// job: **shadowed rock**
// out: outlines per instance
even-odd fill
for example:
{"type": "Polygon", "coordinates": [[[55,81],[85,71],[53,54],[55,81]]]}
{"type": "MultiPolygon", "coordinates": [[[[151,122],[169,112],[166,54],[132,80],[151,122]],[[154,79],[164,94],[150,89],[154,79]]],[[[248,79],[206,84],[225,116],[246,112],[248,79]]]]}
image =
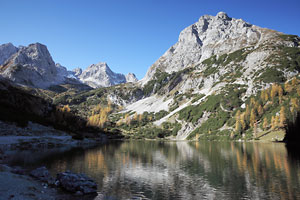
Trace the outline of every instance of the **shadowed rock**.
{"type": "Polygon", "coordinates": [[[74,193],[77,195],[82,195],[96,193],[97,191],[97,184],[92,180],[90,178],[83,174],[78,174],[72,173],[69,171],[65,171],[67,172],[57,174],[57,179],[59,187],[60,186],[67,191],[74,193]]]}

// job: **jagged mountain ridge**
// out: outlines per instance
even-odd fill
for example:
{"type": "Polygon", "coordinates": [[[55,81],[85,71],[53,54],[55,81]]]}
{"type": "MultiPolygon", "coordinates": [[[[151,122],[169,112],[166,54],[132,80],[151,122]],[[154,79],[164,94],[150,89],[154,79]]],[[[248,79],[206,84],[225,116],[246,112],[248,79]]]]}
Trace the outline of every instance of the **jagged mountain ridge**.
{"type": "Polygon", "coordinates": [[[0,69],[0,75],[11,80],[16,83],[32,87],[46,89],[53,85],[66,84],[84,84],[86,83],[92,87],[106,87],[117,84],[128,82],[133,82],[137,81],[134,74],[125,75],[112,72],[106,64],[104,68],[98,67],[102,64],[92,65],[82,72],[81,68],[74,71],[68,71],[66,67],[54,62],[46,46],[39,43],[31,44],[27,47],[22,47],[16,48],[11,43],[0,45],[0,65],[2,65],[0,69]]]}
{"type": "Polygon", "coordinates": [[[130,73],[126,76],[122,74],[113,72],[106,63],[100,62],[101,63],[91,65],[86,69],[83,72],[80,68],[75,70],[75,75],[84,83],[88,85],[93,88],[106,87],[123,83],[130,82],[135,82],[138,80],[137,79],[133,73],[130,73]]]}
{"type": "MultiPolygon", "coordinates": [[[[223,11],[214,16],[206,15],[200,18],[198,22],[184,29],[180,34],[178,42],[174,45],[150,67],[146,75],[140,82],[140,87],[144,94],[143,98],[135,102],[128,102],[125,106],[123,113],[136,113],[143,116],[145,112],[152,113],[164,113],[162,117],[157,118],[151,117],[154,126],[163,128],[165,123],[169,123],[167,127],[180,124],[181,128],[176,134],[176,139],[186,139],[192,133],[193,137],[210,132],[233,132],[235,128],[230,119],[234,119],[237,109],[244,113],[250,99],[260,94],[262,90],[270,91],[273,84],[284,84],[286,80],[299,79],[300,65],[300,40],[299,36],[285,34],[272,30],[249,24],[240,19],[229,18],[223,11]],[[210,130],[209,126],[214,127],[210,130]]],[[[264,117],[271,123],[271,114],[279,116],[278,107],[264,111],[268,114],[259,116],[264,117]]],[[[293,108],[288,108],[290,99],[293,94],[285,97],[286,110],[293,108]]],[[[258,118],[258,126],[262,126],[263,118],[258,118]]],[[[249,126],[244,131],[253,128],[249,126]]],[[[111,99],[120,102],[115,100],[116,96],[111,99]]],[[[273,103],[268,101],[269,105],[273,103]]]]}
{"type": "MultiPolygon", "coordinates": [[[[181,33],[178,42],[174,45],[150,68],[145,77],[139,84],[123,84],[106,88],[100,88],[90,91],[72,95],[68,94],[60,96],[54,101],[58,104],[70,104],[71,108],[79,111],[85,118],[93,114],[100,115],[96,112],[92,112],[98,105],[102,106],[110,102],[116,113],[112,113],[107,119],[112,120],[110,126],[119,128],[125,132],[130,132],[138,134],[159,128],[163,130],[160,136],[164,135],[168,136],[170,129],[174,129],[174,136],[178,139],[185,139],[191,135],[194,137],[198,135],[222,132],[227,136],[235,130],[234,123],[235,115],[237,111],[245,113],[246,107],[253,105],[249,103],[252,98],[260,99],[260,92],[266,90],[269,99],[272,84],[279,84],[283,89],[286,81],[294,80],[296,87],[299,85],[300,59],[300,37],[285,34],[265,28],[261,28],[243,21],[231,18],[226,14],[222,12],[214,16],[202,16],[199,21],[207,20],[205,31],[200,35],[201,24],[190,26],[181,33]],[[124,108],[121,112],[119,108],[124,108]]],[[[279,116],[278,102],[271,102],[278,97],[274,97],[272,101],[268,100],[265,104],[259,105],[267,108],[266,113],[257,118],[257,126],[260,128],[265,117],[270,124],[271,117],[279,116]]],[[[288,106],[292,104],[291,98],[300,99],[295,87],[291,92],[284,90],[285,95],[281,102],[290,110],[288,106]]],[[[81,69],[75,69],[73,75],[79,76],[83,73],[81,69]]],[[[102,62],[103,70],[109,67],[102,62]]],[[[247,127],[244,131],[251,131],[251,127],[247,127]]],[[[94,65],[91,69],[99,67],[94,65]]]]}
{"type": "Polygon", "coordinates": [[[246,22],[244,20],[232,18],[223,12],[219,12],[216,16],[204,15],[195,23],[184,29],[179,36],[178,42],[171,47],[150,67],[142,81],[143,85],[151,80],[157,70],[164,71],[168,73],[181,70],[193,64],[197,64],[214,55],[218,56],[227,53],[233,52],[239,49],[249,46],[257,46],[274,37],[274,35],[279,35],[280,33],[272,30],[259,27],[246,22]]]}
{"type": "Polygon", "coordinates": [[[15,47],[12,43],[8,43],[6,44],[0,45],[0,65],[4,64],[7,60],[8,59],[19,50],[17,49],[19,48],[15,47]]]}

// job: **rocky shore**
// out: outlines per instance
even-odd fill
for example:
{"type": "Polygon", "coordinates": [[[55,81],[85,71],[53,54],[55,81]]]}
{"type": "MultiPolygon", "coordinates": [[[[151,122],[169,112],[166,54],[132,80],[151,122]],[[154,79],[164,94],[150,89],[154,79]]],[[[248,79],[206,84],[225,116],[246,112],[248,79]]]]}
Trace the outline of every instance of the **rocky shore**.
{"type": "Polygon", "coordinates": [[[40,150],[52,152],[58,149],[62,151],[66,151],[76,147],[89,148],[103,143],[106,141],[106,137],[78,140],[73,139],[70,135],[64,132],[55,130],[54,128],[32,123],[29,123],[27,127],[21,128],[12,123],[7,123],[0,121],[0,200],[8,199],[15,200],[19,199],[26,200],[37,199],[46,200],[89,199],[94,199],[97,194],[96,192],[97,184],[83,174],[75,174],[69,171],[59,173],[56,177],[52,177],[46,167],[40,167],[33,170],[26,166],[20,167],[10,165],[10,161],[12,152],[19,152],[35,150],[40,150]]]}

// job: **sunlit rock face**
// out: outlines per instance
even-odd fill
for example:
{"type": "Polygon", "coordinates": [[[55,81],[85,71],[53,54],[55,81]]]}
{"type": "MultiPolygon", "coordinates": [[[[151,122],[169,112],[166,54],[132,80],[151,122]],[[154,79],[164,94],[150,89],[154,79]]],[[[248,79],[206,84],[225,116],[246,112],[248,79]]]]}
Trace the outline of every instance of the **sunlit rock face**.
{"type": "Polygon", "coordinates": [[[67,73],[66,68],[58,64],[58,65],[55,64],[46,46],[40,43],[30,44],[30,45],[26,47],[22,47],[15,53],[9,57],[0,69],[0,74],[4,77],[10,79],[16,83],[39,88],[46,88],[52,85],[59,84],[64,82],[66,73],[67,73]]]}
{"type": "Polygon", "coordinates": [[[18,48],[16,47],[11,43],[6,43],[8,44],[4,44],[0,45],[0,65],[3,65],[5,62],[6,61],[14,54],[18,51],[18,48]]]}
{"type": "Polygon", "coordinates": [[[248,23],[240,19],[236,19],[229,17],[225,12],[219,12],[216,16],[204,15],[195,23],[184,29],[179,36],[178,42],[169,48],[149,69],[146,75],[142,80],[142,84],[144,84],[151,80],[157,69],[168,73],[181,70],[191,65],[202,61],[214,55],[223,55],[221,54],[232,52],[241,48],[252,45],[256,45],[263,42],[278,33],[274,31],[265,31],[265,29],[248,23]]]}
{"type": "Polygon", "coordinates": [[[78,77],[82,82],[88,85],[93,88],[106,87],[123,83],[130,82],[136,82],[137,80],[134,74],[133,73],[129,73],[129,74],[125,76],[124,74],[116,73],[111,70],[107,64],[108,63],[100,62],[98,64],[94,64],[90,65],[87,69],[80,73],[81,72],[77,69],[76,73],[79,74],[78,77]]]}

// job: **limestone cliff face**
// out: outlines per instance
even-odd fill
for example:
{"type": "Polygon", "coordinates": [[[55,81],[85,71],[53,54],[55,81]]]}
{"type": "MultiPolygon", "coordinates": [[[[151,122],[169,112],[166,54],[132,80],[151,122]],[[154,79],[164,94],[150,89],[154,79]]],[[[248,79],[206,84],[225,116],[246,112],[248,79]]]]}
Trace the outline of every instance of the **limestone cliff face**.
{"type": "Polygon", "coordinates": [[[77,84],[86,84],[93,88],[106,87],[122,83],[131,82],[136,82],[137,80],[134,74],[130,73],[126,76],[122,74],[116,73],[111,70],[106,63],[93,64],[83,71],[79,68],[74,69],[74,71],[68,71],[66,67],[54,62],[46,46],[40,43],[30,44],[28,47],[15,48],[11,43],[0,45],[0,76],[9,79],[15,83],[37,88],[41,88],[45,89],[52,85],[57,85],[66,83],[77,84]]]}
{"type": "MultiPolygon", "coordinates": [[[[216,118],[221,111],[226,112],[229,116],[237,109],[245,109],[245,105],[248,98],[252,95],[257,95],[259,91],[267,88],[276,83],[282,84],[286,81],[298,76],[300,71],[299,57],[300,53],[300,36],[288,35],[276,31],[252,25],[240,19],[236,19],[229,17],[225,12],[221,12],[214,16],[207,15],[200,17],[199,21],[183,30],[180,34],[178,42],[168,49],[149,69],[146,75],[139,83],[146,95],[143,99],[125,106],[126,113],[134,111],[141,115],[144,111],[157,113],[162,110],[169,112],[166,116],[154,122],[154,125],[161,126],[164,122],[179,123],[183,126],[177,135],[177,139],[184,139],[188,137],[190,133],[202,126],[213,114],[216,118]],[[224,96],[217,100],[217,107],[213,110],[208,111],[204,110],[201,117],[194,119],[194,122],[189,121],[195,114],[188,113],[189,117],[188,120],[178,118],[179,114],[185,112],[188,108],[200,106],[210,98],[224,96]],[[238,96],[238,103],[232,107],[226,109],[223,105],[234,100],[224,98],[233,94],[238,96]]],[[[224,130],[230,131],[234,129],[233,127],[228,127],[225,123],[224,127],[219,127],[219,131],[224,130]]]]}
{"type": "Polygon", "coordinates": [[[0,74],[4,77],[9,79],[16,83],[41,88],[46,88],[51,85],[56,84],[62,83],[63,81],[62,77],[58,75],[58,70],[46,46],[39,43],[29,45],[28,47],[21,47],[16,53],[12,55],[0,69],[0,74]]]}
{"type": "Polygon", "coordinates": [[[85,70],[81,72],[77,68],[76,71],[77,77],[84,83],[88,85],[93,88],[106,87],[123,83],[130,82],[136,82],[137,80],[134,74],[130,73],[126,76],[123,74],[113,72],[106,63],[100,62],[100,63],[91,65],[85,70]]]}
{"type": "Polygon", "coordinates": [[[0,65],[2,65],[14,54],[18,51],[18,48],[16,47],[11,43],[6,43],[8,44],[4,44],[0,45],[0,65]]]}
{"type": "Polygon", "coordinates": [[[244,47],[262,44],[269,39],[281,33],[263,28],[247,23],[241,19],[236,19],[229,17],[225,12],[219,12],[216,16],[204,15],[195,23],[184,29],[179,36],[178,42],[168,49],[149,69],[146,75],[142,80],[143,85],[151,80],[157,69],[170,73],[171,72],[178,71],[197,63],[201,62],[214,55],[221,55],[227,53],[233,52],[244,47]]]}

